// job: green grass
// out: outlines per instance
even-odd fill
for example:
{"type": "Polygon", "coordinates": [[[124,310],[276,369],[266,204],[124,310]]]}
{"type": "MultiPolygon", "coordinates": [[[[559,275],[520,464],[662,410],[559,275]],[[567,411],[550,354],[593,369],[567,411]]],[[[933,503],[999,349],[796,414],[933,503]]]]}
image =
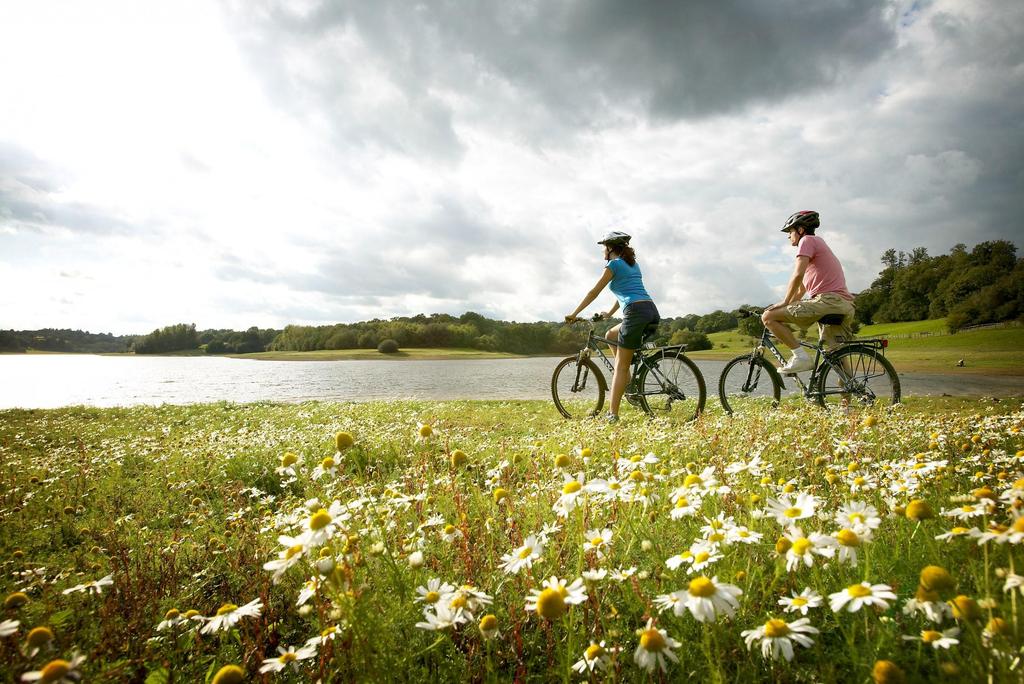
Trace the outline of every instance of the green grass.
{"type": "Polygon", "coordinates": [[[374,349],[358,349],[302,351],[273,351],[240,355],[229,355],[235,358],[266,360],[323,361],[346,360],[440,360],[492,359],[515,358],[526,358],[522,355],[503,352],[493,352],[464,348],[407,348],[392,354],[383,354],[374,349]]]}
{"type": "Polygon", "coordinates": [[[900,335],[926,332],[948,334],[948,330],[944,318],[919,321],[877,324],[862,326],[858,334],[864,336],[887,335],[900,335]]]}
{"type": "MultiPolygon", "coordinates": [[[[899,372],[963,373],[1024,375],[1024,327],[1003,328],[962,331],[954,335],[945,334],[903,338],[891,337],[886,354],[899,372]],[[966,365],[962,368],[955,366],[961,358],[966,365]]],[[[688,353],[694,358],[725,359],[748,352],[754,340],[734,330],[709,334],[715,346],[712,350],[688,353]]],[[[936,320],[875,325],[862,327],[857,335],[863,337],[876,336],[894,336],[923,332],[941,333],[946,331],[943,318],[936,320]]],[[[810,339],[816,339],[816,326],[810,329],[810,339]]]]}
{"type": "Polygon", "coordinates": [[[749,352],[752,347],[756,345],[759,340],[741,333],[736,329],[708,334],[708,338],[713,344],[713,349],[693,353],[699,357],[710,358],[720,356],[731,358],[736,355],[749,352]]]}
{"type": "Polygon", "coordinates": [[[1012,681],[1010,663],[1024,641],[1020,601],[996,574],[1020,562],[1019,545],[935,540],[955,524],[984,526],[983,518],[907,520],[902,507],[912,498],[925,499],[936,512],[962,507],[980,487],[989,487],[996,503],[987,520],[1012,525],[1010,485],[1024,475],[1024,411],[1012,402],[915,398],[889,412],[837,416],[803,405],[730,418],[714,407],[696,423],[650,421],[628,408],[620,425],[562,420],[548,401],[247,404],[0,411],[0,590],[27,594],[25,606],[5,608],[0,620],[19,620],[19,633],[0,640],[0,671],[7,682],[79,650],[84,682],[202,681],[225,664],[240,664],[256,682],[261,662],[332,627],[338,635],[312,658],[268,681],[579,681],[569,669],[594,639],[623,650],[610,654],[614,681],[650,681],[632,659],[647,618],[681,643],[663,681],[867,681],[876,659],[891,659],[914,681],[935,681],[941,665],[958,668],[960,681],[1012,681]],[[837,534],[836,512],[851,499],[875,506],[881,515],[872,539],[862,532],[857,565],[817,556],[790,571],[775,544],[786,529],[757,510],[788,492],[817,496],[817,515],[798,520],[804,533],[837,534]],[[820,634],[790,662],[766,663],[740,634],[782,614],[777,599],[811,586],[827,600],[807,615],[820,634]],[[977,618],[935,625],[901,611],[926,565],[943,565],[956,583],[941,594],[992,600],[977,618]],[[743,589],[735,615],[707,623],[657,608],[656,597],[681,590],[700,573],[743,589]],[[470,583],[493,598],[461,626],[434,633],[415,626],[426,619],[417,589],[435,578],[458,587],[470,583]],[[553,575],[570,582],[594,567],[637,569],[629,579],[586,582],[587,599],[550,622],[524,607],[531,590],[553,575]],[[764,536],[759,542],[721,546],[722,558],[698,574],[668,568],[665,562],[708,534],[702,527],[719,514],[764,536]],[[225,633],[197,634],[198,622],[156,631],[170,609],[212,617],[224,603],[242,605],[258,598],[264,603],[259,617],[243,618],[225,633]],[[833,614],[826,597],[862,580],[891,585],[900,599],[885,609],[833,614]],[[336,502],[324,540],[276,580],[262,564],[280,559],[310,522],[315,509],[336,502]],[[563,518],[551,508],[579,472],[587,482],[614,479],[640,499],[604,502],[594,493],[563,518]],[[557,522],[533,567],[508,575],[501,564],[528,537],[557,522]],[[940,652],[904,640],[902,636],[959,625],[961,644],[940,652]],[[21,648],[31,627],[48,626],[55,636],[52,648],[33,656],[21,648]],[[991,615],[1005,619],[1011,632],[986,646],[980,632],[991,615]],[[603,559],[582,545],[604,527],[614,534],[603,559]],[[764,472],[727,474],[725,466],[760,455],[764,472]],[[320,589],[304,609],[295,602],[309,577],[320,577],[320,589]],[[477,623],[484,614],[494,614],[501,636],[485,641],[477,623]],[[112,583],[99,594],[66,590],[110,575],[112,583]],[[698,513],[672,519],[680,492],[698,513]],[[354,445],[338,453],[334,435],[341,430],[352,434],[354,445]],[[302,457],[292,473],[281,470],[286,452],[302,457]],[[713,478],[732,490],[704,491],[713,478]],[[422,567],[409,564],[414,551],[424,554],[422,567]],[[315,468],[337,467],[317,480],[315,468]]]}
{"type": "Polygon", "coordinates": [[[912,371],[995,373],[1013,375],[1024,375],[1024,328],[1005,328],[961,332],[954,335],[891,340],[887,354],[899,370],[912,371]],[[964,359],[965,368],[955,367],[959,359],[964,359]]]}

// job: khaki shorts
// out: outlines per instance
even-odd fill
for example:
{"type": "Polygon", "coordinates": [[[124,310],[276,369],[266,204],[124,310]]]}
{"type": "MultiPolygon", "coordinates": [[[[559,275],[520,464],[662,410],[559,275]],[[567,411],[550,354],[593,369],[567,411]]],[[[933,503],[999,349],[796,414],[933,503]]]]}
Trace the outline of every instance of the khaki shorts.
{"type": "Polygon", "coordinates": [[[840,314],[844,316],[842,324],[838,325],[819,325],[819,337],[826,342],[828,346],[832,346],[838,341],[849,340],[853,338],[853,331],[852,326],[855,308],[853,302],[837,294],[831,293],[823,293],[811,299],[793,303],[785,307],[786,315],[779,318],[784,322],[794,324],[804,331],[823,316],[831,314],[840,314]]]}

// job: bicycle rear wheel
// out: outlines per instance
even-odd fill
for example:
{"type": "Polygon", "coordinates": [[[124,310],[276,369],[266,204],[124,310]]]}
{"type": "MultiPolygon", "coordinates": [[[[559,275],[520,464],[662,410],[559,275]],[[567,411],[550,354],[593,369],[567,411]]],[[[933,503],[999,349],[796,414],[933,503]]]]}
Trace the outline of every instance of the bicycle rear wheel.
{"type": "Polygon", "coordinates": [[[753,357],[748,354],[731,359],[723,369],[718,385],[719,398],[725,411],[730,414],[739,413],[746,413],[762,408],[774,408],[778,406],[781,395],[782,383],[775,368],[761,356],[753,357]]]}
{"type": "Polygon", "coordinates": [[[606,385],[604,377],[596,365],[589,359],[578,360],[575,355],[564,359],[556,366],[551,382],[551,389],[554,402],[560,413],[567,418],[576,418],[597,416],[603,405],[606,389],[606,385]]]}
{"type": "Polygon", "coordinates": [[[830,363],[823,364],[816,399],[819,404],[827,408],[859,408],[897,404],[901,397],[900,381],[891,363],[876,349],[865,346],[849,346],[830,355],[830,363]]]}
{"type": "Polygon", "coordinates": [[[653,416],[674,416],[690,421],[696,419],[704,409],[706,398],[705,381],[698,367],[685,355],[662,351],[649,358],[638,374],[636,385],[639,389],[639,398],[642,406],[647,413],[653,416]]]}

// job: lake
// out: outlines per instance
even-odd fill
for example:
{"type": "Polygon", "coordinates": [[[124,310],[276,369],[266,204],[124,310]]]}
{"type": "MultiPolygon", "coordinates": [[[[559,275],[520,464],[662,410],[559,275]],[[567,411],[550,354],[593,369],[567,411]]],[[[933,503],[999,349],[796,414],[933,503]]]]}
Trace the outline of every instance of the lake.
{"type": "MultiPolygon", "coordinates": [[[[361,401],[380,399],[550,399],[549,382],[557,357],[464,360],[264,361],[216,357],[107,356],[70,354],[0,354],[0,408],[51,408],[71,405],[118,406],[141,404],[182,404],[218,401],[245,402],[262,400],[292,402],[307,400],[361,401]]],[[[1021,396],[1024,383],[1020,377],[930,374],[900,374],[904,394],[948,394],[970,396],[1021,396]]],[[[709,406],[717,395],[717,379],[725,362],[702,359],[698,362],[708,386],[709,406]]]]}

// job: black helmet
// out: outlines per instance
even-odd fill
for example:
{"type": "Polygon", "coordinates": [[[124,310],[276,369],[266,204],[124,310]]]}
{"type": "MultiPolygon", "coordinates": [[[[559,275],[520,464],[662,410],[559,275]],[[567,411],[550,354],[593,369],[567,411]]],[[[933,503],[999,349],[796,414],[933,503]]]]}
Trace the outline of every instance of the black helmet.
{"type": "Polygon", "coordinates": [[[780,232],[787,232],[799,228],[813,230],[820,226],[819,214],[817,212],[805,210],[796,212],[789,217],[780,232]]]}
{"type": "Polygon", "coordinates": [[[611,231],[604,236],[598,243],[604,245],[628,245],[631,238],[631,236],[623,232],[617,231],[611,231]]]}

